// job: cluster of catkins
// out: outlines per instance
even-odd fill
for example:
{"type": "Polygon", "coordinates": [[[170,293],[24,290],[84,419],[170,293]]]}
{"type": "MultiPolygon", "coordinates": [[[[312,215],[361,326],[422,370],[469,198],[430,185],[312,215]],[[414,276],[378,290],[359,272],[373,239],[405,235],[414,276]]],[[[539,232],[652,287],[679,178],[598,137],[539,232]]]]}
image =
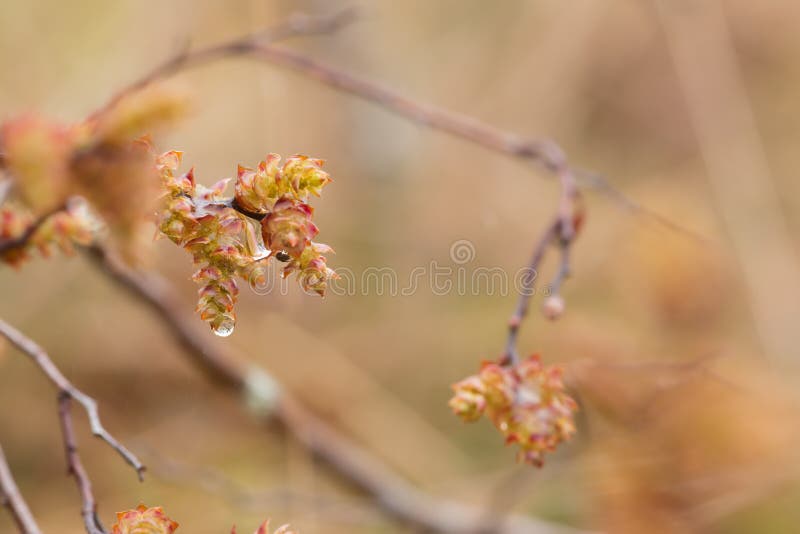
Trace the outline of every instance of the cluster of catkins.
{"type": "Polygon", "coordinates": [[[324,295],[328,281],[336,275],[327,265],[325,255],[333,251],[329,246],[311,240],[320,232],[312,221],[313,209],[307,202],[311,195],[318,196],[325,185],[331,181],[330,176],[321,168],[323,161],[300,155],[291,156],[280,166],[280,156],[272,153],[254,169],[239,167],[235,183],[234,198],[226,199],[223,195],[230,179],[223,180],[208,188],[196,183],[193,170],[183,174],[175,173],[180,164],[181,152],[170,151],[156,159],[164,190],[162,206],[159,214],[158,227],[161,233],[188,251],[199,268],[192,278],[201,286],[197,311],[217,335],[226,336],[232,333],[236,320],[234,306],[238,296],[237,277],[253,282],[263,276],[263,263],[273,258],[284,261],[283,276],[296,272],[303,290],[324,295]]]}
{"type": "MultiPolygon", "coordinates": [[[[173,534],[179,526],[177,522],[169,518],[161,507],[148,508],[144,505],[140,505],[135,509],[117,513],[117,521],[112,528],[112,534],[173,534]]],[[[273,534],[297,534],[289,525],[283,525],[273,532],[273,534]]],[[[269,521],[265,521],[253,534],[269,534],[269,521]]],[[[236,534],[235,526],[230,534],[236,534]]]]}
{"type": "Polygon", "coordinates": [[[478,374],[469,377],[453,385],[454,394],[449,403],[453,411],[465,421],[472,422],[485,415],[505,437],[507,443],[516,443],[520,448],[518,459],[539,467],[543,465],[544,453],[551,452],[561,443],[571,438],[575,431],[574,414],[578,404],[566,393],[562,378],[562,368],[555,366],[544,367],[538,355],[534,355],[514,365],[509,366],[494,362],[484,362],[478,374]]]}

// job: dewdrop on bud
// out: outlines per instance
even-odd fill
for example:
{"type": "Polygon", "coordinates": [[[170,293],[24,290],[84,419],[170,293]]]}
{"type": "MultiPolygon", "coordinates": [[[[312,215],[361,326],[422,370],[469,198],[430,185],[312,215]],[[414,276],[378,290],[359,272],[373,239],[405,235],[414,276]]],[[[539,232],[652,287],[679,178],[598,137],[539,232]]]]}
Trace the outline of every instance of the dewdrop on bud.
{"type": "Polygon", "coordinates": [[[560,318],[565,309],[565,303],[563,298],[560,295],[556,294],[548,297],[544,302],[542,307],[542,311],[545,317],[550,320],[556,320],[560,318]]]}
{"type": "Polygon", "coordinates": [[[212,324],[212,330],[214,334],[220,337],[228,337],[233,333],[235,324],[233,320],[225,318],[218,324],[212,324]]]}

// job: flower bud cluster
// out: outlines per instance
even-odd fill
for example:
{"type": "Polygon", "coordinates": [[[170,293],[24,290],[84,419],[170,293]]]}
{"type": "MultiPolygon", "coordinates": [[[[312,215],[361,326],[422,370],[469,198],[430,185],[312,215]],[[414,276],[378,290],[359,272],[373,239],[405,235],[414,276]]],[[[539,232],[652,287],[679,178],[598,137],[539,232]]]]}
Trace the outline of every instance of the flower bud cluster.
{"type": "Polygon", "coordinates": [[[261,236],[264,244],[271,254],[284,253],[289,259],[282,273],[285,277],[296,271],[300,285],[305,291],[324,295],[329,280],[337,275],[327,265],[326,254],[332,253],[333,249],[327,245],[312,241],[319,231],[313,220],[313,208],[307,203],[311,195],[319,196],[323,187],[332,181],[329,174],[322,170],[322,160],[296,155],[288,158],[283,165],[279,165],[280,157],[271,153],[255,170],[241,167],[237,175],[235,202],[246,210],[263,216],[261,223],[261,236]]]}
{"type": "Polygon", "coordinates": [[[274,257],[285,258],[284,276],[296,271],[303,289],[323,295],[328,281],[335,274],[327,267],[325,255],[333,251],[329,246],[311,241],[320,232],[312,220],[313,210],[306,202],[310,195],[319,195],[322,187],[332,180],[321,168],[322,161],[301,156],[292,156],[280,167],[278,155],[270,154],[255,170],[239,166],[233,200],[223,196],[229,180],[222,180],[209,189],[196,183],[193,170],[183,174],[175,173],[181,162],[181,152],[172,151],[161,155],[156,161],[163,188],[162,207],[158,215],[158,227],[161,233],[188,251],[199,268],[193,278],[201,286],[197,311],[218,335],[227,336],[233,331],[238,290],[235,277],[252,280],[260,263],[274,257]]]}
{"type": "Polygon", "coordinates": [[[562,378],[562,368],[555,366],[544,367],[539,356],[534,355],[513,366],[507,366],[494,362],[485,362],[477,375],[471,376],[453,385],[454,394],[449,403],[452,410],[465,421],[472,422],[485,415],[503,435],[508,443],[516,443],[520,449],[517,458],[538,467],[542,466],[545,453],[554,451],[559,444],[570,439],[575,432],[574,413],[577,409],[577,403],[566,393],[562,378]]]}

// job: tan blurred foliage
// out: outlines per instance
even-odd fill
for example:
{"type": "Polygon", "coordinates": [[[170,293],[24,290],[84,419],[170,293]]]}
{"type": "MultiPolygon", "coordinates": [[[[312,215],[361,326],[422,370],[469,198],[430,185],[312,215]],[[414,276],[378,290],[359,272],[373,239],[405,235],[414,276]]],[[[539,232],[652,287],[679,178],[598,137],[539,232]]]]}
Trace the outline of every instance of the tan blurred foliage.
{"type": "Polygon", "coordinates": [[[712,219],[713,215],[692,193],[679,186],[669,186],[654,181],[637,189],[637,199],[658,213],[669,211],[673,219],[696,232],[697,238],[661,229],[654,229],[651,225],[641,224],[632,229],[620,248],[618,258],[622,265],[630,265],[632,269],[618,269],[631,291],[628,297],[638,299],[642,308],[655,315],[662,327],[706,333],[724,318],[726,305],[736,294],[731,262],[717,243],[708,241],[703,236],[715,235],[712,219]]]}
{"type": "Polygon", "coordinates": [[[633,533],[645,530],[662,533],[704,532],[717,521],[738,508],[771,496],[799,474],[792,467],[797,461],[798,418],[797,398],[775,380],[752,366],[735,370],[733,379],[724,378],[713,369],[712,362],[700,361],[687,364],[674,363],[606,364],[595,362],[573,366],[575,385],[590,409],[598,409],[603,420],[592,419],[592,450],[589,455],[591,489],[596,501],[596,514],[608,532],[633,533]]]}

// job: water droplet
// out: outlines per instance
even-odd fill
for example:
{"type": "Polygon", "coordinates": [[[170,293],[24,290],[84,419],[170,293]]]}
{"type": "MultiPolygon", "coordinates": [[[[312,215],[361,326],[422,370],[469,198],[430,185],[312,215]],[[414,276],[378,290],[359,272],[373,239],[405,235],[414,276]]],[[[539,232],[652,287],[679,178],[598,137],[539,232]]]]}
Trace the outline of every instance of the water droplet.
{"type": "Polygon", "coordinates": [[[252,259],[255,261],[259,261],[268,257],[271,255],[271,251],[265,247],[260,243],[258,243],[252,259]]]}
{"type": "Polygon", "coordinates": [[[224,320],[219,324],[212,327],[213,332],[218,336],[223,337],[228,337],[233,333],[234,329],[234,322],[231,320],[224,320]]]}

